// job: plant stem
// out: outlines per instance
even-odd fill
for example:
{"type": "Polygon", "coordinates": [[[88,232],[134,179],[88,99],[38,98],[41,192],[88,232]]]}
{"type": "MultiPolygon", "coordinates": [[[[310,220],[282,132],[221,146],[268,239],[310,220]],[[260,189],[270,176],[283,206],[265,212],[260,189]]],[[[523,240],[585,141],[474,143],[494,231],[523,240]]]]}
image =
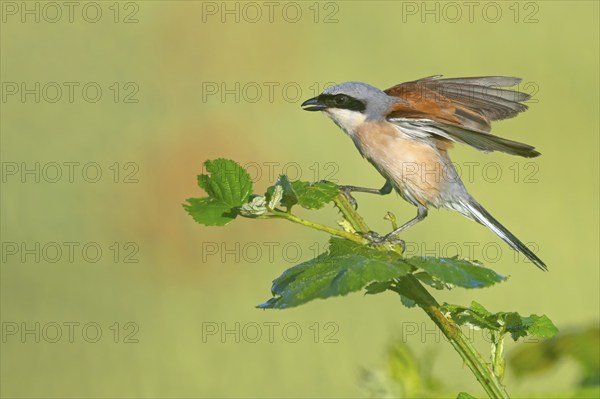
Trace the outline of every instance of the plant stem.
{"type": "Polygon", "coordinates": [[[445,317],[441,310],[439,304],[413,275],[407,275],[399,280],[394,290],[395,292],[409,297],[415,301],[438,327],[448,339],[451,344],[475,376],[490,398],[509,398],[508,394],[498,378],[481,355],[473,346],[454,321],[445,317]]]}
{"type": "Polygon", "coordinates": [[[503,348],[505,331],[501,331],[497,333],[492,331],[492,369],[495,375],[502,381],[504,374],[504,367],[503,348]]]}
{"type": "MultiPolygon", "coordinates": [[[[399,294],[407,296],[414,300],[440,329],[473,373],[490,398],[510,398],[498,377],[472,345],[454,321],[445,317],[439,304],[413,275],[410,274],[399,279],[396,286],[392,289],[399,294]]],[[[333,200],[337,207],[355,230],[364,232],[371,231],[363,218],[353,208],[344,195],[340,194],[333,200]]],[[[387,250],[383,245],[377,245],[376,249],[387,250]]]]}
{"type": "Polygon", "coordinates": [[[367,242],[367,240],[356,234],[317,223],[298,217],[290,213],[276,210],[271,210],[272,214],[257,216],[254,218],[261,219],[284,219],[318,230],[340,237],[363,244],[367,242]]]}
{"type": "Polygon", "coordinates": [[[346,220],[352,225],[355,230],[362,232],[368,232],[369,228],[364,220],[361,215],[357,213],[353,207],[344,195],[340,193],[335,197],[333,201],[336,206],[340,211],[346,220]]]}

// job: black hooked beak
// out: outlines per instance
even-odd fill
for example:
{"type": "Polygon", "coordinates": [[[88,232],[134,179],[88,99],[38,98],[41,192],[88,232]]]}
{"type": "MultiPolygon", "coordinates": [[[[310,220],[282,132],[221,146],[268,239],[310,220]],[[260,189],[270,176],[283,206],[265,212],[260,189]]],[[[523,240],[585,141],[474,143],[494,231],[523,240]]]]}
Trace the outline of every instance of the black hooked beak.
{"type": "Polygon", "coordinates": [[[305,111],[321,111],[327,108],[327,106],[319,100],[319,97],[314,97],[303,102],[301,105],[305,111]]]}

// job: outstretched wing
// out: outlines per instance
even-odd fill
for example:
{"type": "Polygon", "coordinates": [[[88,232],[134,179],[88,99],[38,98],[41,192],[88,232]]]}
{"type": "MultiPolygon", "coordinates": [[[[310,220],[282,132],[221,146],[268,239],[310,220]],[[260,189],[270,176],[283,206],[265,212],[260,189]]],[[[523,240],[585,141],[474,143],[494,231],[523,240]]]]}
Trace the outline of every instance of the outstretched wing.
{"type": "Polygon", "coordinates": [[[523,102],[531,97],[526,93],[498,88],[515,85],[520,82],[519,78],[498,76],[463,78],[439,79],[439,75],[400,84],[386,90],[386,94],[399,98],[388,114],[388,120],[404,129],[409,134],[413,134],[417,138],[424,138],[428,135],[434,135],[435,138],[468,144],[482,151],[499,151],[526,157],[534,157],[540,155],[532,146],[503,138],[490,134],[491,121],[514,117],[528,108],[523,102]]]}

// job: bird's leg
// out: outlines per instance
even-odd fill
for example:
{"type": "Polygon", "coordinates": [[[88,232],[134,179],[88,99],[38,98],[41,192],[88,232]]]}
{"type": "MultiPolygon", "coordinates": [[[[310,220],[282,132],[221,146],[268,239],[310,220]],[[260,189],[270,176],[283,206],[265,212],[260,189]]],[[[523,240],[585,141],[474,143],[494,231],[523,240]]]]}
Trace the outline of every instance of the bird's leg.
{"type": "Polygon", "coordinates": [[[361,192],[380,195],[386,195],[392,192],[393,187],[392,183],[387,179],[386,182],[382,188],[378,189],[361,187],[345,185],[339,186],[340,191],[348,200],[356,210],[358,206],[357,202],[351,193],[354,192],[361,192]]]}
{"type": "Polygon", "coordinates": [[[375,245],[382,244],[387,242],[393,244],[400,244],[404,252],[405,245],[404,241],[396,238],[397,235],[402,231],[408,228],[425,219],[428,213],[427,208],[421,205],[418,205],[417,216],[395,229],[391,232],[381,237],[378,233],[372,231],[365,233],[360,233],[364,238],[368,239],[371,243],[375,245]]]}
{"type": "Polygon", "coordinates": [[[393,237],[402,231],[408,228],[425,219],[428,214],[428,209],[422,205],[418,205],[418,209],[416,217],[415,217],[384,236],[384,239],[388,239],[393,237]]]}

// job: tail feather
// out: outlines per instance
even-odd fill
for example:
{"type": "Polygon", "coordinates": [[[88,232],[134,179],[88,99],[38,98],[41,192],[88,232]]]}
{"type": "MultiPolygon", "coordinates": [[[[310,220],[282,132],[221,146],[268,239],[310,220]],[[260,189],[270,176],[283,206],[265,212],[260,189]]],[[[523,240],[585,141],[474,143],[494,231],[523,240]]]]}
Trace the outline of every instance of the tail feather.
{"type": "Polygon", "coordinates": [[[485,152],[496,151],[500,151],[508,154],[531,158],[541,155],[534,147],[527,144],[503,138],[492,134],[449,124],[444,124],[439,126],[455,140],[472,146],[477,149],[485,152]]]}
{"type": "Polygon", "coordinates": [[[468,216],[487,227],[497,235],[513,249],[523,254],[540,269],[544,271],[548,270],[544,262],[516,237],[479,204],[473,199],[471,198],[467,201],[461,201],[462,208],[468,212],[468,216]]]}

